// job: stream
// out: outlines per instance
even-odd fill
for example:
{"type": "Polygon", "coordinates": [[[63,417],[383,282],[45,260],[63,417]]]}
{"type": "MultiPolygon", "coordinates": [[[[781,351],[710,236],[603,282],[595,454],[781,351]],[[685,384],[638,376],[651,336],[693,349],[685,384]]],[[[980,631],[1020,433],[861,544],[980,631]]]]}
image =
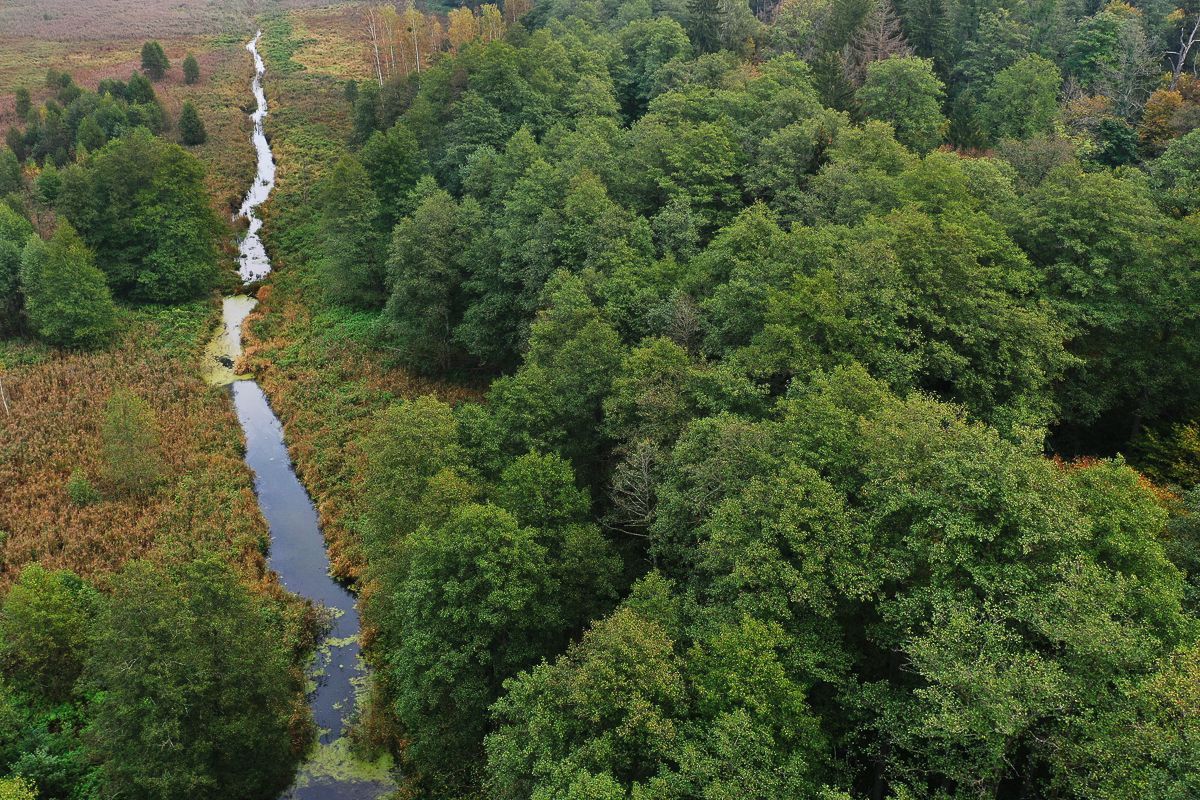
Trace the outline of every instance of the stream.
{"type": "MultiPolygon", "coordinates": [[[[374,800],[394,789],[389,758],[367,763],[355,757],[345,736],[347,724],[355,709],[358,687],[366,677],[359,650],[359,619],[353,594],[331,577],[328,557],[314,504],[297,477],[285,445],[283,428],[258,383],[235,375],[235,362],[241,354],[241,325],[258,301],[245,294],[224,298],[223,324],[205,353],[205,377],[213,385],[228,385],[246,443],[245,461],[254,474],[254,488],[270,534],[268,565],[286,589],[324,609],[330,622],[308,671],[309,699],[319,739],[282,800],[374,800]]],[[[238,214],[248,220],[247,232],[239,247],[239,272],[245,282],[260,280],[272,271],[260,234],[263,223],[256,211],[274,189],[275,163],[262,123],[268,111],[263,83],[266,67],[258,51],[261,31],[247,45],[256,66],[251,89],[256,100],[252,139],[257,155],[257,173],[238,214]]]]}

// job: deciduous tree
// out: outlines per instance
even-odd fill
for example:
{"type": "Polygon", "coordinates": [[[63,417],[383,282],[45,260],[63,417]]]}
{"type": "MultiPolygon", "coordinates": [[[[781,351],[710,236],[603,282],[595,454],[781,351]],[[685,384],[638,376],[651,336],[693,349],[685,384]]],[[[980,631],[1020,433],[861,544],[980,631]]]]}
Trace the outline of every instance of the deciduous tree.
{"type": "Polygon", "coordinates": [[[911,56],[897,56],[867,65],[866,79],[856,95],[866,117],[893,124],[897,140],[917,152],[924,153],[936,148],[943,140],[948,123],[941,110],[941,105],[945,92],[944,84],[934,74],[931,61],[911,56]]]}
{"type": "Polygon", "coordinates": [[[103,450],[103,469],[106,480],[120,491],[140,496],[150,493],[162,478],[164,470],[156,415],[147,402],[127,389],[115,389],[106,403],[101,431],[103,450]]]}
{"type": "Polygon", "coordinates": [[[113,581],[113,594],[99,622],[86,679],[100,691],[87,734],[88,751],[99,761],[107,791],[139,800],[167,800],[184,796],[202,799],[261,796],[280,791],[290,779],[294,760],[289,739],[289,722],[299,687],[292,671],[279,618],[241,585],[229,568],[208,556],[188,565],[166,568],[139,561],[131,563],[113,581]]]}
{"type": "Polygon", "coordinates": [[[383,303],[385,240],[376,226],[379,204],[367,173],[359,160],[346,154],[324,179],[319,189],[321,239],[323,252],[322,264],[328,294],[334,302],[350,306],[368,308],[377,307],[383,303]]]}
{"type": "Polygon", "coordinates": [[[95,267],[93,255],[69,223],[62,222],[47,243],[35,236],[30,237],[22,255],[20,278],[25,310],[31,329],[41,338],[55,345],[74,347],[87,347],[99,345],[108,339],[116,329],[116,311],[103,274],[95,267]]]}

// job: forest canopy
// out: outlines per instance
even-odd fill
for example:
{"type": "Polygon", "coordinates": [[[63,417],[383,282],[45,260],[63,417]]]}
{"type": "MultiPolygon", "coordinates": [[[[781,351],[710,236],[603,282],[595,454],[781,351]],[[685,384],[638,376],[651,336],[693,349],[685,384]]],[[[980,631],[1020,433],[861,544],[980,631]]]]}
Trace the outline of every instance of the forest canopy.
{"type": "MultiPolygon", "coordinates": [[[[399,755],[405,796],[435,798],[817,798],[821,800],[1131,800],[1192,797],[1200,776],[1200,86],[1195,3],[929,0],[548,0],[491,5],[370,5],[357,11],[359,42],[336,53],[366,60],[304,83],[298,31],[273,16],[264,35],[270,74],[315,90],[311,102],[272,119],[282,167],[264,239],[281,266],[256,332],[284,407],[305,406],[297,458],[324,517],[346,531],[339,556],[359,588],[371,679],[360,734],[399,755]]],[[[281,611],[202,558],[182,564],[134,561],[99,589],[71,574],[28,567],[4,601],[0,618],[0,773],[30,779],[45,798],[271,796],[287,778],[296,723],[281,611]],[[179,730],[170,747],[151,747],[159,729],[179,730]],[[123,680],[130,661],[157,666],[123,680]]],[[[18,314],[7,330],[71,347],[102,346],[123,303],[179,303],[220,285],[219,234],[195,155],[159,136],[153,81],[166,56],[148,44],[143,73],[91,95],[59,75],[0,152],[0,183],[17,197],[0,206],[0,308],[18,314]]],[[[101,433],[115,473],[154,421],[135,397],[113,393],[101,433]]],[[[123,492],[138,497],[158,481],[157,461],[131,467],[123,492]]]]}
{"type": "Polygon", "coordinates": [[[349,524],[363,551],[381,706],[425,797],[555,797],[1183,797],[1195,780],[1197,715],[1179,708],[1196,689],[1195,427],[1200,327],[1200,242],[1192,176],[1200,94],[1188,37],[1200,10],[1138,4],[909,2],[597,3],[550,0],[518,14],[455,8],[444,40],[435,18],[409,8],[402,30],[428,37],[406,45],[384,12],[373,20],[367,44],[410,49],[344,93],[355,128],[338,160],[287,220],[320,219],[277,240],[320,275],[327,307],[374,320],[374,344],[404,368],[445,380],[486,381],[485,403],[409,399],[380,414],[364,442],[363,490],[349,524]]]}

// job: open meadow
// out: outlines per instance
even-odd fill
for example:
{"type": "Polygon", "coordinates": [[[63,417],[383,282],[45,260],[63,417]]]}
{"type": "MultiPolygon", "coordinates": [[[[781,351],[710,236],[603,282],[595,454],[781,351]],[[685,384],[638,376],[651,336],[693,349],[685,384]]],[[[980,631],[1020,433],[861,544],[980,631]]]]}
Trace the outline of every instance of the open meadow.
{"type": "MultiPolygon", "coordinates": [[[[208,183],[214,204],[225,216],[235,209],[253,173],[253,157],[246,114],[250,100],[248,86],[253,67],[244,46],[253,33],[260,14],[317,5],[313,0],[232,0],[225,2],[150,0],[10,0],[0,5],[0,133],[15,123],[13,91],[28,87],[36,104],[50,95],[43,82],[49,69],[70,73],[79,85],[93,90],[103,78],[127,79],[140,65],[140,47],[149,39],[160,41],[172,67],[155,88],[169,119],[175,120],[185,99],[194,102],[208,132],[208,142],[193,148],[208,170],[208,183]],[[186,86],[180,64],[189,52],[199,61],[201,77],[196,85],[186,86]]],[[[171,130],[167,137],[176,138],[179,132],[171,130]]]]}

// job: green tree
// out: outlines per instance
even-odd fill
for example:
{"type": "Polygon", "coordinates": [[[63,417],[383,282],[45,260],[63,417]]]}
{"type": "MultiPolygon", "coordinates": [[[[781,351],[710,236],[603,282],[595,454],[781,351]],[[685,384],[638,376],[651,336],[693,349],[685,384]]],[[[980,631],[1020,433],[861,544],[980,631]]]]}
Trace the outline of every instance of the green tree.
{"type": "Polygon", "coordinates": [[[356,143],[365,143],[381,126],[381,110],[380,89],[378,85],[372,81],[365,81],[360,89],[354,102],[354,111],[352,140],[356,143]]]}
{"type": "MultiPolygon", "coordinates": [[[[563,555],[566,536],[519,526],[509,513],[493,506],[468,505],[455,510],[441,526],[416,530],[406,541],[402,564],[394,575],[384,577],[384,589],[395,593],[396,619],[384,622],[390,629],[403,632],[397,649],[389,657],[387,677],[396,694],[394,709],[410,740],[406,755],[429,783],[443,792],[472,785],[477,779],[483,738],[487,730],[487,708],[500,694],[502,681],[559,649],[584,621],[564,612],[565,578],[570,577],[573,589],[589,590],[596,596],[606,595],[604,569],[614,566],[603,550],[563,555]],[[564,575],[563,565],[591,570],[594,581],[582,580],[580,574],[564,575]]],[[[592,541],[603,549],[603,539],[592,541]]]]}
{"type": "Polygon", "coordinates": [[[1035,54],[1031,54],[997,73],[984,94],[980,109],[981,118],[985,127],[995,140],[1007,138],[1026,139],[1050,132],[1058,110],[1057,99],[1062,80],[1061,74],[1055,64],[1035,54]]]}
{"type": "Polygon", "coordinates": [[[383,302],[385,240],[375,225],[379,210],[379,203],[363,165],[353,156],[345,155],[322,182],[319,188],[320,227],[323,256],[321,263],[327,284],[326,289],[332,301],[346,305],[365,308],[379,307],[383,302]]]}
{"type": "Polygon", "coordinates": [[[856,94],[865,117],[893,124],[898,141],[917,152],[924,153],[934,149],[943,141],[948,122],[940,110],[946,88],[934,74],[932,61],[916,57],[894,57],[868,64],[866,81],[856,94]]]}
{"type": "Polygon", "coordinates": [[[39,172],[33,183],[34,195],[38,203],[48,208],[53,206],[61,189],[61,176],[53,161],[47,160],[44,167],[39,172]]]}
{"type": "Polygon", "coordinates": [[[658,71],[672,59],[689,57],[692,49],[687,33],[679,23],[669,17],[634,21],[620,30],[618,36],[625,55],[624,73],[618,79],[622,104],[627,117],[635,120],[644,113],[657,86],[658,71]]]}
{"type": "Polygon", "coordinates": [[[519,524],[539,528],[559,527],[584,520],[590,508],[588,492],[575,485],[574,474],[569,463],[557,456],[528,453],[514,460],[504,471],[493,493],[493,501],[512,514],[519,524]]]}
{"type": "Polygon", "coordinates": [[[10,148],[3,146],[0,150],[0,197],[17,192],[21,187],[22,181],[21,166],[15,154],[10,148]]]}
{"type": "Polygon", "coordinates": [[[151,82],[146,76],[137,72],[133,72],[126,86],[125,95],[130,104],[152,105],[157,103],[155,91],[151,82]]]}
{"type": "Polygon", "coordinates": [[[20,275],[20,268],[23,248],[33,234],[33,227],[28,221],[7,205],[0,203],[0,334],[16,332],[20,325],[20,313],[22,306],[20,275]]]}
{"type": "Polygon", "coordinates": [[[189,101],[185,101],[182,107],[178,123],[178,127],[182,144],[192,146],[203,144],[207,139],[207,134],[203,123],[194,105],[189,101]]]}
{"type": "Polygon", "coordinates": [[[359,158],[370,179],[370,184],[379,201],[379,212],[376,226],[385,234],[391,232],[399,218],[412,210],[410,194],[427,168],[424,154],[410,129],[402,123],[398,123],[388,130],[374,133],[360,151],[359,158]]]}
{"type": "Polygon", "coordinates": [[[460,287],[475,254],[471,246],[473,234],[483,223],[483,213],[471,197],[459,204],[445,191],[438,189],[424,196],[412,215],[398,222],[393,233],[388,263],[388,283],[392,290],[385,312],[389,327],[408,364],[419,371],[445,372],[457,358],[459,348],[454,338],[454,330],[461,320],[463,302],[460,287]]]}
{"type": "Polygon", "coordinates": [[[101,495],[93,486],[86,473],[78,468],[72,471],[66,486],[68,496],[74,505],[82,507],[101,500],[101,495]]]}
{"type": "Polygon", "coordinates": [[[169,303],[198,297],[210,291],[219,280],[218,243],[220,224],[213,211],[204,181],[204,166],[182,147],[160,140],[144,130],[136,130],[110,142],[86,162],[63,171],[57,207],[94,251],[115,295],[143,301],[169,303]]]}
{"type": "Polygon", "coordinates": [[[26,119],[32,108],[31,94],[28,88],[23,86],[17,88],[14,93],[14,111],[19,119],[26,119]]]}
{"type": "Polygon", "coordinates": [[[577,473],[586,481],[592,480],[604,437],[594,424],[601,418],[601,409],[622,356],[619,337],[595,307],[580,279],[560,273],[546,289],[550,305],[533,325],[529,351],[519,372],[494,382],[488,400],[500,430],[504,432],[508,451],[517,454],[530,451],[559,454],[571,461],[577,473]]]}
{"type": "Polygon", "coordinates": [[[116,310],[103,275],[94,265],[94,256],[68,222],[61,222],[48,243],[35,236],[30,237],[21,257],[20,282],[27,319],[34,333],[51,344],[70,347],[87,347],[100,345],[116,331],[116,310]]]}
{"type": "Polygon", "coordinates": [[[241,586],[228,567],[211,558],[169,568],[134,561],[113,579],[113,594],[98,625],[86,679],[100,691],[86,738],[91,756],[99,761],[107,792],[141,800],[267,796],[280,790],[289,781],[294,760],[289,737],[289,724],[299,688],[291,669],[280,618],[241,586]]]}
{"type": "Polygon", "coordinates": [[[1176,216],[1186,216],[1200,211],[1200,128],[1172,141],[1164,153],[1149,165],[1152,187],[1156,201],[1161,208],[1176,216]]]}
{"type": "Polygon", "coordinates": [[[107,135],[97,120],[95,116],[87,116],[79,125],[76,138],[77,146],[90,152],[100,149],[108,140],[107,135]]]}
{"type": "Polygon", "coordinates": [[[1104,165],[1112,168],[1135,164],[1139,159],[1139,140],[1136,132],[1132,127],[1122,120],[1112,118],[1101,120],[1096,130],[1096,137],[1099,149],[1095,156],[1095,160],[1104,165]]]}
{"type": "Polygon", "coordinates": [[[679,718],[686,702],[687,687],[673,641],[663,626],[627,607],[598,623],[553,663],[542,663],[514,680],[492,710],[499,729],[487,739],[487,783],[489,794],[501,800],[515,800],[539,792],[549,796],[615,798],[628,796],[631,785],[643,782],[666,768],[682,749],[679,718]]]}
{"type": "Polygon", "coordinates": [[[197,60],[193,54],[188,53],[182,63],[182,67],[185,83],[189,85],[196,84],[200,78],[200,67],[197,60]]]}
{"type": "Polygon", "coordinates": [[[113,391],[106,403],[101,431],[103,451],[103,470],[106,480],[120,490],[138,496],[148,495],[162,478],[164,467],[161,454],[157,421],[154,412],[146,401],[124,388],[113,391]]]}
{"type": "Polygon", "coordinates": [[[161,45],[156,41],[147,41],[141,49],[141,66],[144,73],[154,81],[158,81],[162,79],[170,68],[170,63],[161,45]]]}
{"type": "Polygon", "coordinates": [[[468,475],[466,457],[458,441],[459,431],[451,407],[428,394],[390,406],[374,420],[363,446],[367,459],[362,503],[371,543],[377,542],[381,552],[389,550],[421,524],[437,524],[449,505],[469,499],[474,491],[465,479],[468,475]]]}
{"type": "Polygon", "coordinates": [[[60,702],[69,698],[87,660],[91,634],[98,601],[94,591],[75,574],[65,570],[48,571],[35,563],[24,569],[4,600],[0,623],[0,655],[6,677],[15,684],[53,702],[60,702]]]}
{"type": "Polygon", "coordinates": [[[1077,425],[1090,425],[1110,413],[1118,415],[1107,424],[1125,422],[1129,436],[1137,433],[1144,422],[1185,409],[1192,387],[1195,354],[1189,343],[1198,321],[1194,309],[1200,286],[1195,269],[1175,266],[1195,263],[1195,226],[1171,220],[1155,208],[1147,182],[1140,176],[1062,168],[1053,173],[1029,198],[1020,240],[1046,275],[1046,288],[1056,313],[1070,332],[1070,350],[1083,359],[1058,389],[1066,419],[1077,425]]]}
{"type": "Polygon", "coordinates": [[[689,0],[688,9],[688,32],[692,42],[700,53],[713,53],[721,49],[722,9],[719,0],[689,0]]]}

